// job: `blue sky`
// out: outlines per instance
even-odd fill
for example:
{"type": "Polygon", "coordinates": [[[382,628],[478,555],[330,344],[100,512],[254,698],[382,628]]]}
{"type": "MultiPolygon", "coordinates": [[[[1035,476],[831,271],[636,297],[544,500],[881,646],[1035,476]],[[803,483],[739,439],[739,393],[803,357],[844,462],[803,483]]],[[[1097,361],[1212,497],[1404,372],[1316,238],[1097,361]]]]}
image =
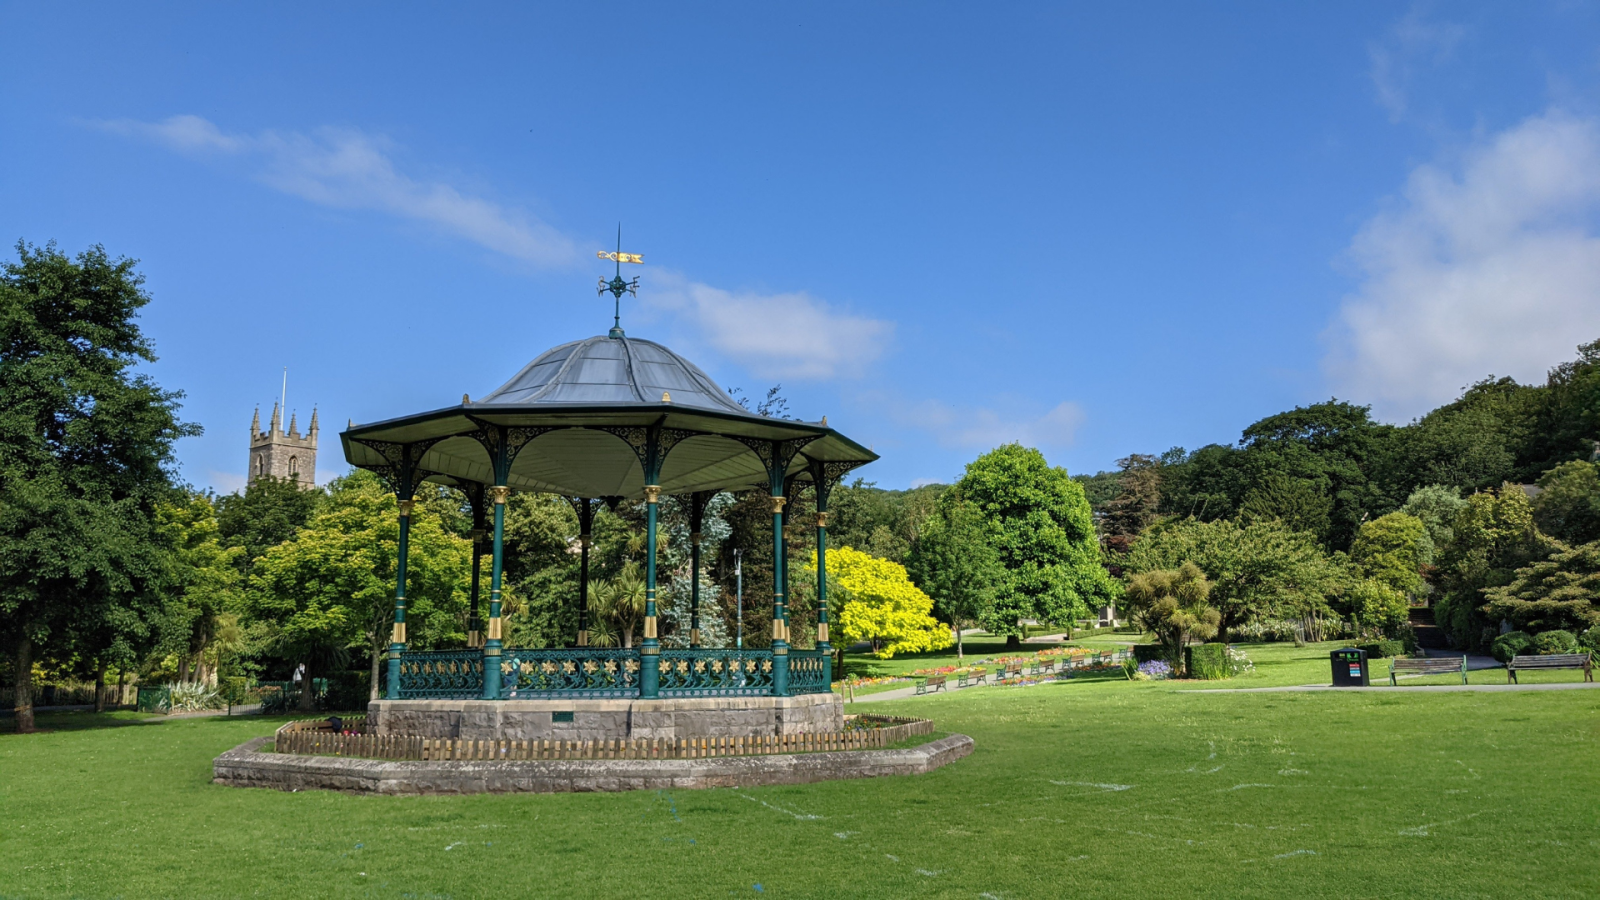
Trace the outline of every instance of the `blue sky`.
{"type": "Polygon", "coordinates": [[[302,426],[315,403],[326,427],[319,478],[340,474],[336,427],[449,404],[490,391],[547,346],[605,331],[612,310],[593,290],[620,219],[626,250],[644,254],[641,298],[624,302],[628,334],[662,341],[751,395],[780,382],[796,414],[828,420],[884,456],[863,474],[889,488],[954,478],[973,456],[1005,440],[1025,440],[1073,472],[1095,472],[1130,452],[1231,441],[1256,418],[1331,396],[1371,405],[1385,421],[1406,421],[1489,373],[1532,380],[1600,333],[1600,11],[1594,4],[822,4],[394,5],[44,4],[1,2],[0,232],[76,252],[92,242],[139,260],[154,300],[142,320],[162,359],[151,370],[207,431],[179,447],[185,478],[224,491],[242,484],[250,413],[276,399],[283,366],[302,426]]]}

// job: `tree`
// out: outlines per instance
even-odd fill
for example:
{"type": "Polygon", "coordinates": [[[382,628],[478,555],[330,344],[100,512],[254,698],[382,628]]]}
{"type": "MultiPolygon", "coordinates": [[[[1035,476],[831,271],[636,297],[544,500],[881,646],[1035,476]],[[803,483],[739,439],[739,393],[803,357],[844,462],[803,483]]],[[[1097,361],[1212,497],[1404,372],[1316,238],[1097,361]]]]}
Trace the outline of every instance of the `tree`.
{"type": "Polygon", "coordinates": [[[1133,454],[1117,461],[1120,469],[1117,493],[1105,506],[1100,523],[1101,532],[1106,536],[1108,548],[1114,552],[1125,552],[1137,536],[1157,519],[1161,502],[1162,463],[1158,457],[1144,454],[1133,454]]]}
{"type": "Polygon", "coordinates": [[[1221,614],[1207,604],[1211,586],[1201,569],[1189,561],[1177,569],[1148,571],[1133,575],[1124,593],[1124,601],[1133,620],[1146,630],[1154,633],[1174,671],[1182,669],[1184,647],[1193,640],[1204,641],[1217,634],[1221,614]]]}
{"type": "Polygon", "coordinates": [[[1437,579],[1442,595],[1435,603],[1435,619],[1456,645],[1468,649],[1480,649],[1492,641],[1496,629],[1483,610],[1485,589],[1509,585],[1518,569],[1548,556],[1554,547],[1548,538],[1540,534],[1534,525],[1531,504],[1519,486],[1507,482],[1497,491],[1485,491],[1472,495],[1454,520],[1452,545],[1439,557],[1437,579]]]}
{"type": "Polygon", "coordinates": [[[1210,580],[1209,603],[1219,611],[1222,633],[1264,616],[1306,616],[1327,608],[1329,599],[1343,592],[1348,580],[1346,572],[1323,552],[1309,533],[1291,531],[1280,522],[1254,522],[1244,526],[1229,520],[1206,522],[1191,519],[1157,524],[1138,540],[1123,562],[1129,573],[1176,569],[1186,562],[1195,563],[1210,580]]]}
{"type": "Polygon", "coordinates": [[[646,610],[647,595],[645,582],[637,564],[629,560],[612,579],[591,583],[589,607],[597,621],[603,621],[616,630],[600,629],[601,635],[620,635],[622,647],[631,649],[635,632],[643,621],[646,610]]]}
{"type": "Polygon", "coordinates": [[[1346,613],[1366,631],[1388,634],[1408,617],[1409,605],[1406,595],[1381,578],[1363,578],[1355,581],[1341,599],[1341,605],[1346,613]]]}
{"type": "Polygon", "coordinates": [[[982,620],[992,613],[995,595],[1006,574],[991,540],[990,523],[978,507],[964,499],[957,489],[943,494],[936,515],[929,519],[917,544],[912,551],[909,570],[917,584],[934,598],[936,608],[954,625],[958,660],[965,659],[961,631],[963,624],[982,620]]]}
{"type": "Polygon", "coordinates": [[[1537,483],[1541,490],[1533,500],[1534,519],[1541,531],[1569,544],[1582,544],[1600,539],[1600,465],[1586,461],[1571,461],[1551,469],[1542,475],[1537,483]]]}
{"type": "Polygon", "coordinates": [[[990,523],[992,539],[1006,573],[996,593],[994,609],[984,623],[990,632],[1008,635],[1008,645],[1019,645],[1020,619],[1030,616],[1064,624],[1086,616],[1092,609],[1115,602],[1117,587],[1101,563],[1101,555],[1083,488],[1060,467],[1051,467],[1039,451],[1013,443],[1002,446],[969,463],[955,489],[982,511],[990,523]]]}
{"type": "Polygon", "coordinates": [[[242,492],[221,496],[215,502],[215,515],[218,534],[225,546],[242,548],[243,552],[236,557],[236,565],[247,575],[251,563],[270,548],[290,539],[311,517],[326,494],[320,489],[304,489],[292,480],[265,476],[250,482],[242,492]]]}
{"type": "MultiPolygon", "coordinates": [[[[369,653],[372,698],[377,699],[380,665],[388,644],[392,626],[398,541],[398,503],[371,473],[359,472],[335,481],[321,510],[291,539],[268,550],[253,566],[246,597],[258,638],[268,652],[304,666],[303,684],[339,665],[351,647],[364,647],[369,653]]],[[[465,640],[465,587],[470,569],[469,542],[446,531],[437,514],[421,503],[414,507],[409,534],[407,568],[407,641],[422,647],[465,640]]],[[[302,708],[311,708],[311,690],[301,691],[302,708]]]]}
{"type": "MultiPolygon", "coordinates": [[[[827,576],[843,596],[838,616],[839,635],[844,643],[869,642],[875,655],[886,659],[900,653],[934,650],[949,646],[951,642],[949,630],[931,616],[933,600],[909,580],[905,568],[898,563],[874,557],[848,547],[842,547],[827,553],[827,576]]],[[[815,572],[815,556],[810,563],[815,572]]]]}
{"type": "Polygon", "coordinates": [[[1422,520],[1402,512],[1395,512],[1361,524],[1349,555],[1366,577],[1382,583],[1403,595],[1415,595],[1423,589],[1422,567],[1433,555],[1432,541],[1422,520]]]}
{"type": "Polygon", "coordinates": [[[243,547],[224,547],[220,539],[215,509],[209,495],[191,492],[185,499],[157,507],[159,531],[169,551],[169,574],[164,586],[165,603],[160,627],[161,649],[178,657],[178,680],[210,682],[220,660],[207,661],[207,653],[238,612],[242,597],[243,580],[237,560],[246,553],[243,547]]]}
{"type": "Polygon", "coordinates": [[[151,301],[131,259],[112,259],[98,245],[71,259],[50,244],[40,248],[18,243],[18,261],[0,269],[0,574],[0,640],[13,656],[17,731],[33,731],[31,674],[36,660],[96,659],[116,647],[148,647],[160,609],[159,586],[166,565],[155,531],[155,507],[173,492],[168,473],[175,441],[200,430],[177,419],[179,393],[165,391],[135,367],[156,361],[152,348],[136,324],[137,312],[151,301]]]}
{"type": "Polygon", "coordinates": [[[1518,629],[1532,633],[1560,629],[1579,633],[1600,623],[1600,540],[1574,548],[1560,550],[1548,558],[1518,569],[1509,585],[1484,589],[1485,611],[1491,619],[1507,619],[1518,629]]]}
{"type": "Polygon", "coordinates": [[[1433,564],[1437,555],[1443,553],[1454,540],[1453,524],[1460,512],[1468,503],[1460,497],[1459,489],[1451,486],[1435,484],[1413,490],[1399,511],[1421,520],[1428,533],[1432,553],[1424,562],[1425,566],[1433,564]]]}

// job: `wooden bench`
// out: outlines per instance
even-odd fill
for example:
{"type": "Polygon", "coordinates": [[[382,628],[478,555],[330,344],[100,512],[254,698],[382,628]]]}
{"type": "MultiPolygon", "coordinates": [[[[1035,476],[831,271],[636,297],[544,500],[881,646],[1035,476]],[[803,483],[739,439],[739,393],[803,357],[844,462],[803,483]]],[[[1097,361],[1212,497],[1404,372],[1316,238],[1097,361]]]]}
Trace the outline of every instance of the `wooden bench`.
{"type": "Polygon", "coordinates": [[[942,674],[932,675],[918,681],[915,688],[914,695],[918,695],[935,692],[946,688],[946,676],[942,674]]]}
{"type": "Polygon", "coordinates": [[[1515,656],[1507,665],[1508,683],[1518,683],[1517,675],[1518,671],[1547,669],[1582,669],[1585,682],[1594,682],[1591,653],[1586,652],[1574,654],[1559,654],[1526,656],[1522,655],[1515,656]]]}
{"type": "Polygon", "coordinates": [[[1409,658],[1399,657],[1391,659],[1390,664],[1391,685],[1397,686],[1397,673],[1406,673],[1426,675],[1441,674],[1459,674],[1463,685],[1467,683],[1466,657],[1456,658],[1409,658]]]}
{"type": "Polygon", "coordinates": [[[971,672],[958,674],[958,687],[963,688],[986,684],[987,671],[976,670],[971,672]]]}
{"type": "Polygon", "coordinates": [[[997,680],[1005,679],[1022,676],[1022,663],[1007,663],[1002,671],[997,673],[997,680]]]}

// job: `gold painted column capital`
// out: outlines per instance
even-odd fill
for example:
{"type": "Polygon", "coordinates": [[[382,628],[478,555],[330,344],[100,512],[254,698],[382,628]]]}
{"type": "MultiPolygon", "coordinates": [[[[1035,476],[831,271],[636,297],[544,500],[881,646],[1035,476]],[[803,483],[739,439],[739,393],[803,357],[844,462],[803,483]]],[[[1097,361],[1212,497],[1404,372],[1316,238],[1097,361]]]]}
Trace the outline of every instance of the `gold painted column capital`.
{"type": "Polygon", "coordinates": [[[511,490],[508,486],[493,486],[489,489],[494,505],[504,505],[508,500],[511,490]]]}
{"type": "Polygon", "coordinates": [[[816,528],[826,528],[828,523],[828,512],[824,511],[820,511],[816,513],[816,528]]]}
{"type": "Polygon", "coordinates": [[[655,504],[659,503],[662,488],[658,485],[646,485],[643,489],[646,502],[649,504],[655,504]]]}
{"type": "Polygon", "coordinates": [[[781,514],[786,504],[787,498],[783,496],[773,496],[769,498],[771,502],[771,512],[775,515],[781,514]]]}
{"type": "Polygon", "coordinates": [[[402,517],[409,517],[412,515],[416,500],[412,499],[407,499],[399,501],[399,515],[402,517]]]}

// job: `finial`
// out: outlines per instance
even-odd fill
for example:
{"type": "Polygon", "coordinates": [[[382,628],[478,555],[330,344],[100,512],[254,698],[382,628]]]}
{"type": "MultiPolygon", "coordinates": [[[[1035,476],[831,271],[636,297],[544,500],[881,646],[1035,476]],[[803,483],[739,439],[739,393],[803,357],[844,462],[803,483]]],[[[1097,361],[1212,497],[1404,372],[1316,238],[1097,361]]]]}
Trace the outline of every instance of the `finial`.
{"type": "Polygon", "coordinates": [[[621,227],[619,222],[616,252],[609,253],[604,251],[597,252],[597,258],[614,261],[616,265],[616,276],[609,282],[600,278],[598,292],[601,296],[610,291],[614,297],[614,324],[608,335],[613,339],[626,337],[620,326],[620,298],[625,292],[637,296],[638,277],[626,282],[621,278],[619,266],[623,263],[642,264],[642,255],[636,254],[622,253],[620,239],[621,227]]]}
{"type": "Polygon", "coordinates": [[[671,403],[672,401],[670,396],[670,392],[664,391],[660,402],[667,403],[671,403]]]}
{"type": "Polygon", "coordinates": [[[820,424],[825,427],[827,426],[827,416],[823,414],[820,424]]]}
{"type": "Polygon", "coordinates": [[[353,427],[353,419],[347,419],[347,430],[353,427]]]}
{"type": "Polygon", "coordinates": [[[461,405],[465,406],[470,404],[470,398],[468,393],[463,393],[462,398],[461,405]]]}

